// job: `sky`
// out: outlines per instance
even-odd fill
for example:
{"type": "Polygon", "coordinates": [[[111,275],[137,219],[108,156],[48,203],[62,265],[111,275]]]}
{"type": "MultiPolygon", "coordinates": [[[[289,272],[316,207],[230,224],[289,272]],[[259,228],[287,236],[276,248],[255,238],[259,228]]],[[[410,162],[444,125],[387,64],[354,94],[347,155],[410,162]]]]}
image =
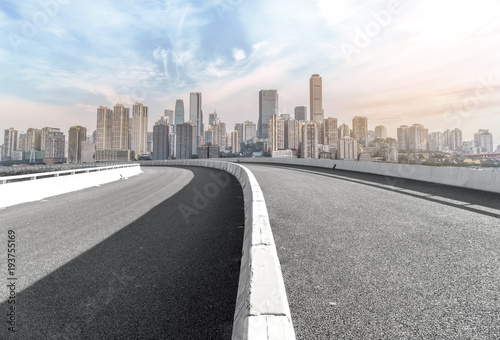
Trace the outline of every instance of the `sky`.
{"type": "Polygon", "coordinates": [[[235,124],[249,120],[258,122],[258,92],[263,89],[278,89],[279,113],[293,115],[295,106],[309,106],[309,79],[312,74],[321,74],[323,85],[323,105],[325,117],[334,117],[352,127],[353,116],[367,116],[370,130],[379,125],[387,126],[390,137],[396,137],[396,130],[400,125],[423,124],[430,132],[458,128],[462,130],[464,140],[471,140],[478,129],[490,129],[496,145],[500,144],[500,4],[497,0],[296,0],[207,0],[85,0],[1,0],[0,5],[0,130],[13,127],[21,132],[29,128],[58,127],[66,133],[71,125],[86,126],[89,134],[96,128],[97,107],[122,103],[130,107],[137,101],[149,106],[149,131],[165,109],[174,109],[176,99],[183,99],[188,118],[189,92],[202,92],[202,105],[205,121],[214,109],[230,131],[235,124]]]}

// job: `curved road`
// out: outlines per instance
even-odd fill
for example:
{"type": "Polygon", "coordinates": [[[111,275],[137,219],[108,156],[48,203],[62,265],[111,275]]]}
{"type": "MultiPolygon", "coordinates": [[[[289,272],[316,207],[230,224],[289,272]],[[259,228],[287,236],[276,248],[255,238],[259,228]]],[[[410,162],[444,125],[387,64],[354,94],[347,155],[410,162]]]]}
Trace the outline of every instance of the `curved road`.
{"type": "Polygon", "coordinates": [[[254,173],[263,191],[282,268],[297,339],[500,339],[500,195],[433,184],[337,170],[287,166],[244,164],[254,173]]]}
{"type": "Polygon", "coordinates": [[[0,273],[2,291],[0,339],[219,339],[230,338],[237,292],[243,232],[239,226],[244,224],[243,201],[241,187],[235,178],[222,171],[200,168],[143,167],[143,174],[108,184],[50,198],[37,202],[21,204],[0,210],[0,234],[4,241],[0,251],[4,264],[0,273]],[[7,302],[7,232],[10,228],[16,232],[16,333],[7,332],[7,314],[11,306],[7,302]]]}

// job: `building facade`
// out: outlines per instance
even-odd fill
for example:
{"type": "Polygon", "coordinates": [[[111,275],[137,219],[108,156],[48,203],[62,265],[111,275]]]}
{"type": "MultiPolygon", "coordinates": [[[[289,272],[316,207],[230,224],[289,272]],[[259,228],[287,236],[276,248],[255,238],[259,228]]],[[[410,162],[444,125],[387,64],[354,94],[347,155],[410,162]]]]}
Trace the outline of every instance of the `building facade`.
{"type": "Polygon", "coordinates": [[[313,74],[310,79],[310,120],[316,122],[323,121],[324,117],[322,103],[322,78],[317,74],[313,74]]]}
{"type": "Polygon", "coordinates": [[[278,95],[277,90],[261,90],[259,93],[259,117],[257,130],[258,138],[263,139],[268,139],[268,122],[272,115],[278,116],[278,95]]]}
{"type": "Polygon", "coordinates": [[[134,151],[136,158],[142,155],[147,154],[147,137],[148,115],[148,107],[140,103],[136,102],[133,106],[132,119],[132,150],[134,151]]]}

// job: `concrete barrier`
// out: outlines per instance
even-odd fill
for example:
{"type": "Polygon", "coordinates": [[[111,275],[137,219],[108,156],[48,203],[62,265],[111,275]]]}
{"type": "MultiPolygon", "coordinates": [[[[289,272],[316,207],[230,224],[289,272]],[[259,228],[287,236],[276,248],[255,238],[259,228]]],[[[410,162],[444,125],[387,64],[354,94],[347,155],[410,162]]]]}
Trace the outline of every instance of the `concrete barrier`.
{"type": "Polygon", "coordinates": [[[384,176],[422,181],[479,190],[500,193],[500,171],[486,170],[481,170],[459,167],[439,167],[393,163],[365,162],[341,160],[304,159],[296,158],[289,159],[281,158],[258,157],[254,158],[238,158],[218,159],[224,161],[246,163],[260,163],[294,165],[318,167],[331,169],[335,165],[337,170],[345,170],[357,172],[371,173],[384,176]]]}
{"type": "Polygon", "coordinates": [[[142,172],[139,164],[128,164],[126,165],[121,165],[102,167],[98,167],[32,174],[14,176],[0,177],[0,207],[7,207],[17,204],[40,200],[45,198],[78,190],[107,183],[136,175],[142,172]]]}
{"type": "Polygon", "coordinates": [[[235,176],[242,186],[244,197],[245,225],[237,299],[234,317],[232,340],[258,340],[262,339],[285,340],[294,340],[295,336],[283,279],[270,224],[263,194],[259,185],[253,174],[244,166],[234,163],[209,160],[172,160],[170,161],[148,161],[140,162],[141,166],[199,166],[224,170],[235,176]]]}

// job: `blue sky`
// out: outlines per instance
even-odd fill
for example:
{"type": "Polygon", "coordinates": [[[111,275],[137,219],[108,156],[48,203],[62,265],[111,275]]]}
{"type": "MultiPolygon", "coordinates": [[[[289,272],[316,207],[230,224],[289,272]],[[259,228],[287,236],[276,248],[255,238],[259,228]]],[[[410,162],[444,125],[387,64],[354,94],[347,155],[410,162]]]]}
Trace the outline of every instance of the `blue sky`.
{"type": "Polygon", "coordinates": [[[490,129],[498,145],[500,140],[500,2],[493,0],[463,1],[399,0],[336,0],[297,1],[257,0],[167,1],[153,0],[97,1],[57,0],[25,1],[3,0],[0,4],[0,101],[2,105],[0,129],[13,127],[23,132],[30,127],[54,126],[66,131],[73,125],[85,125],[91,133],[95,128],[97,107],[123,103],[130,106],[137,100],[148,106],[150,128],[165,109],[174,109],[176,98],[184,99],[187,111],[189,91],[202,91],[205,117],[215,109],[229,128],[248,119],[258,121],[258,92],[262,89],[278,89],[279,112],[292,114],[295,106],[309,106],[308,79],[315,72],[322,76],[325,117],[336,117],[340,123],[352,124],[352,118],[357,115],[367,116],[371,130],[377,125],[385,125],[393,137],[398,126],[404,124],[422,123],[432,131],[461,128],[467,141],[480,128],[490,129]]]}

